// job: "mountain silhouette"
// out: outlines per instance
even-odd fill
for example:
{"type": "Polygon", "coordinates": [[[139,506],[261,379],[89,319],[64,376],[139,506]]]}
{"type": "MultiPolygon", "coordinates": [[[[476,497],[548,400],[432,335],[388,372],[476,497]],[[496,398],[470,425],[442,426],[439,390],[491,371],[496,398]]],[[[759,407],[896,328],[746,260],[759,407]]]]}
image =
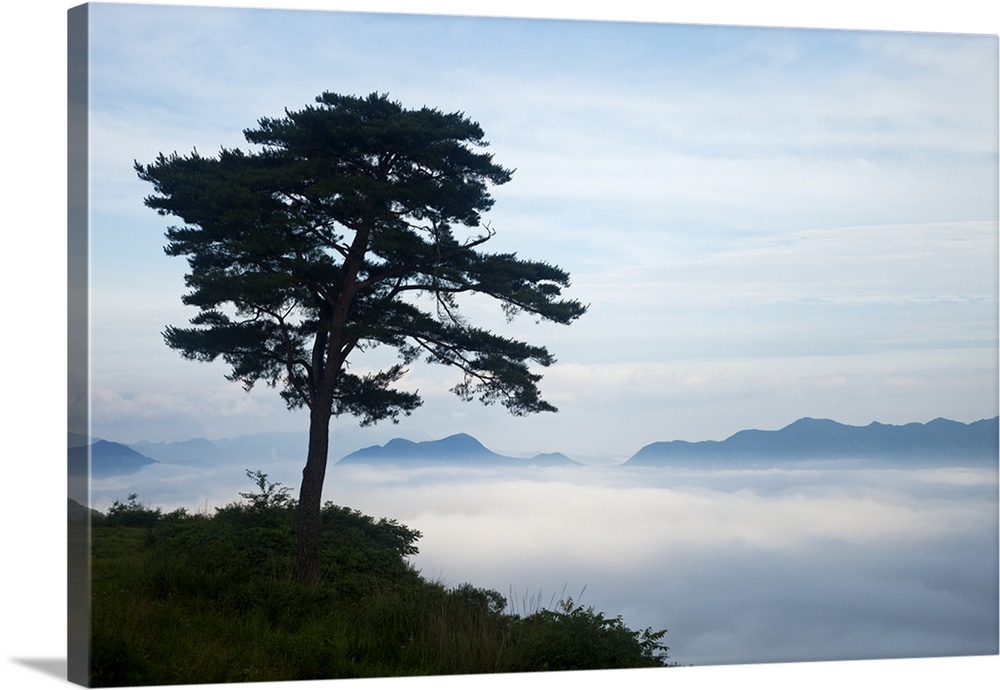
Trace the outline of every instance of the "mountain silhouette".
{"type": "Polygon", "coordinates": [[[68,497],[68,523],[83,524],[88,517],[97,518],[103,517],[101,513],[82,504],[68,497]]]}
{"type": "Polygon", "coordinates": [[[87,461],[88,447],[90,454],[90,476],[94,478],[103,478],[112,476],[132,474],[146,466],[157,463],[154,459],[144,456],[126,445],[104,440],[99,440],[89,445],[72,447],[68,449],[68,473],[72,476],[83,476],[87,474],[87,461]]]}
{"type": "Polygon", "coordinates": [[[206,467],[233,464],[245,467],[249,464],[272,461],[276,459],[304,459],[308,440],[306,433],[292,432],[273,432],[243,435],[233,438],[210,440],[200,437],[182,441],[160,442],[142,441],[128,444],[132,448],[144,455],[164,463],[206,467]]]}
{"type": "Polygon", "coordinates": [[[581,464],[560,453],[543,453],[530,458],[516,458],[495,453],[484,446],[476,439],[468,434],[460,433],[439,440],[416,442],[401,438],[392,439],[386,444],[363,448],[340,459],[337,464],[357,464],[394,465],[414,467],[435,466],[486,467],[505,466],[568,466],[581,464]]]}
{"type": "Polygon", "coordinates": [[[803,418],[777,431],[747,430],[741,431],[722,441],[689,442],[685,441],[656,442],[643,447],[624,464],[636,466],[703,466],[782,461],[835,460],[854,459],[913,466],[933,464],[996,465],[998,457],[998,417],[966,424],[939,418],[925,424],[915,423],[897,426],[874,422],[864,427],[846,425],[827,419],[803,418]]]}

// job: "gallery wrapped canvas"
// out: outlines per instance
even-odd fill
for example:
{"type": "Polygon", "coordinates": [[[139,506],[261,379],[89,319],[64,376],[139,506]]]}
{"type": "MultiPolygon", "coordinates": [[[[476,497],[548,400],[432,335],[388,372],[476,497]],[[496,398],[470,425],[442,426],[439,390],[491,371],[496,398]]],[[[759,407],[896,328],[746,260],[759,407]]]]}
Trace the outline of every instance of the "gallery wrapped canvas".
{"type": "Polygon", "coordinates": [[[731,666],[998,655],[997,35],[982,33],[900,32],[360,11],[90,3],[68,12],[68,677],[93,687],[468,677],[484,683],[611,669],[661,685],[731,666]]]}

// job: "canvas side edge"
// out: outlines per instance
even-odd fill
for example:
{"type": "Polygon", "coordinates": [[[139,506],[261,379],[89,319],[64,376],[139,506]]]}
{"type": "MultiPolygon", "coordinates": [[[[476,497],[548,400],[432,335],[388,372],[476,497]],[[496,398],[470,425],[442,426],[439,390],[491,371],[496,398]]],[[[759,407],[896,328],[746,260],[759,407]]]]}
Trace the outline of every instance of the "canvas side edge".
{"type": "MultiPolygon", "coordinates": [[[[89,13],[89,5],[81,5],[67,10],[67,276],[68,280],[67,405],[67,450],[69,455],[72,438],[89,439],[90,421],[89,359],[89,13]]],[[[90,513],[85,510],[80,522],[67,522],[67,680],[88,687],[91,628],[90,513]]],[[[81,464],[67,465],[67,497],[89,508],[90,471],[89,447],[84,445],[81,464]]]]}

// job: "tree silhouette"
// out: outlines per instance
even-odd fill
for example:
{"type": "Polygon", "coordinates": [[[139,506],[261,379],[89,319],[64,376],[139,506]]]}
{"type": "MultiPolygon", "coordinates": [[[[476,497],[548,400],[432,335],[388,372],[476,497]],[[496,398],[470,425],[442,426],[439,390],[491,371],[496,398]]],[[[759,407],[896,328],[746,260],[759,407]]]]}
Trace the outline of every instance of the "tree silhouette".
{"type": "Polygon", "coordinates": [[[570,276],[557,266],[480,249],[495,234],[481,217],[494,203],[487,186],[507,183],[513,172],[494,163],[481,127],[461,113],[446,113],[427,107],[410,111],[381,93],[362,98],[326,92],[313,104],[279,118],[263,118],[243,135],[256,150],[222,149],[217,157],[162,155],[149,165],[135,164],[137,175],[155,187],[145,204],[160,214],[176,216],[185,224],[167,228],[167,255],[188,257],[184,303],[199,308],[188,328],[166,327],[165,343],[191,360],[212,361],[221,356],[233,371],[226,377],[249,389],[259,380],[279,390],[289,408],[309,407],[309,440],[298,505],[298,571],[302,582],[318,583],[321,496],[327,463],[331,417],[346,414],[358,417],[362,426],[408,414],[422,402],[418,394],[393,387],[417,358],[458,368],[464,376],[453,391],[463,398],[503,404],[515,416],[556,409],[539,395],[539,375],[528,365],[549,366],[554,360],[548,350],[469,325],[460,312],[457,296],[470,292],[496,299],[509,319],[521,312],[566,325],[586,312],[581,302],[560,298],[570,276]],[[387,368],[359,373],[350,369],[355,357],[376,346],[393,347],[400,360],[387,368]],[[456,236],[455,225],[479,229],[469,237],[456,236]]]}

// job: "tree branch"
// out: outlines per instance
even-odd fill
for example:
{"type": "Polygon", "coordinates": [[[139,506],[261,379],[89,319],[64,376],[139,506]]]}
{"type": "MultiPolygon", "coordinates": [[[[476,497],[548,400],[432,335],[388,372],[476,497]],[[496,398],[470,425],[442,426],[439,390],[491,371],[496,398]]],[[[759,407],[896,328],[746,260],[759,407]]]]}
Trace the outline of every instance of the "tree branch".
{"type": "Polygon", "coordinates": [[[438,263],[468,251],[486,242],[494,236],[495,232],[487,227],[488,233],[468,241],[464,244],[444,252],[440,252],[440,246],[436,245],[437,251],[434,255],[422,257],[401,265],[391,267],[379,273],[374,274],[358,284],[359,291],[366,289],[375,284],[391,278],[404,275],[412,272],[423,266],[438,263]]]}

